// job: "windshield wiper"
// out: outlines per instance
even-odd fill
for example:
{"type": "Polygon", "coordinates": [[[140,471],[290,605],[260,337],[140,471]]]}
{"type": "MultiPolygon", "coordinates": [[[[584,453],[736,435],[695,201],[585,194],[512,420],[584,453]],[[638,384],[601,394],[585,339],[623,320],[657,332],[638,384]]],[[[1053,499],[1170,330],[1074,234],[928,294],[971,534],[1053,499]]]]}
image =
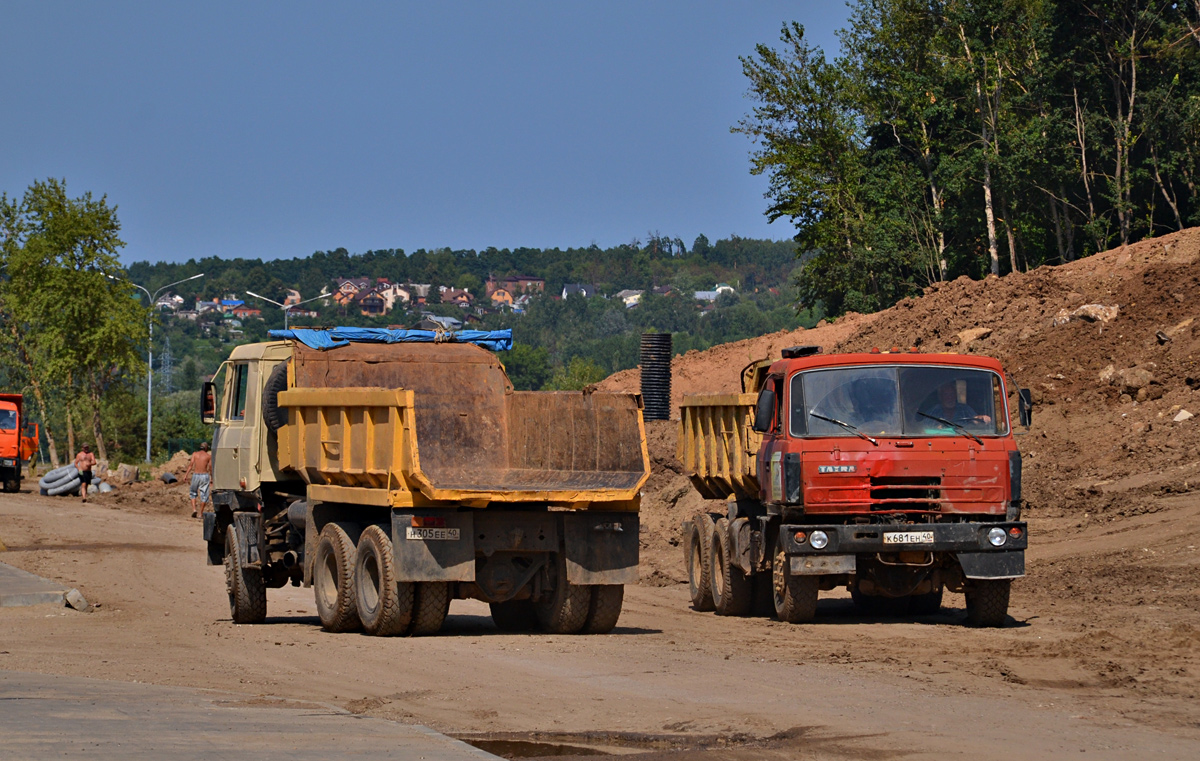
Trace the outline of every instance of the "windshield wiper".
{"type": "Polygon", "coordinates": [[[809,415],[838,425],[877,446],[879,445],[877,440],[861,432],[854,426],[848,423],[826,416],[820,414],[810,410],[809,415]]]}
{"type": "Polygon", "coordinates": [[[947,419],[918,411],[918,415],[943,423],[951,427],[958,432],[971,438],[981,445],[983,445],[984,441],[964,427],[947,419]]]}

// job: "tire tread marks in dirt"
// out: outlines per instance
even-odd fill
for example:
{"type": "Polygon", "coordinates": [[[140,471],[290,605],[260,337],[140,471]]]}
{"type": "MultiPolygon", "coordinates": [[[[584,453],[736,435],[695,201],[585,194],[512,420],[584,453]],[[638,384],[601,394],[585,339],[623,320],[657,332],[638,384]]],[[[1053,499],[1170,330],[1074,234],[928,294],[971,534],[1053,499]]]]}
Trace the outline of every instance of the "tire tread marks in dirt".
{"type": "Polygon", "coordinates": [[[225,553],[224,559],[226,578],[226,584],[232,622],[238,624],[251,624],[262,623],[266,616],[266,589],[260,569],[242,568],[238,558],[238,539],[236,525],[232,524],[226,528],[225,553]]]}
{"type": "Polygon", "coordinates": [[[328,523],[320,532],[315,555],[313,588],[319,617],[324,628],[331,632],[346,632],[356,630],[360,624],[357,609],[354,586],[355,546],[344,529],[335,523],[328,523]]]}
{"type": "Polygon", "coordinates": [[[753,601],[752,583],[735,564],[729,561],[733,554],[733,539],[727,518],[722,517],[715,522],[715,537],[710,550],[711,587],[715,610],[719,616],[745,616],[750,612],[753,601]]]}
{"type": "Polygon", "coordinates": [[[364,630],[367,634],[377,636],[393,636],[402,634],[410,627],[413,616],[413,585],[409,583],[399,583],[396,579],[392,542],[383,528],[375,524],[365,529],[359,540],[356,553],[355,574],[356,606],[364,630]]]}

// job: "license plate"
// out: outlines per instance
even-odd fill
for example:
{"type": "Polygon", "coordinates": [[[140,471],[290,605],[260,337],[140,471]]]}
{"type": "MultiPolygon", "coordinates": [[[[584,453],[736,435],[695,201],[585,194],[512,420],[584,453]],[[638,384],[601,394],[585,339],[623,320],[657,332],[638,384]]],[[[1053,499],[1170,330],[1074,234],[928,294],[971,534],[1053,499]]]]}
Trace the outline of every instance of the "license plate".
{"type": "Polygon", "coordinates": [[[430,528],[406,527],[406,539],[411,540],[449,540],[456,541],[460,539],[460,529],[456,528],[430,528]]]}
{"type": "Polygon", "coordinates": [[[9,459],[0,460],[0,465],[7,466],[15,466],[15,460],[9,459]]]}
{"type": "Polygon", "coordinates": [[[934,543],[934,532],[930,531],[914,531],[910,532],[892,532],[883,534],[883,542],[885,545],[898,544],[930,544],[934,543]]]}

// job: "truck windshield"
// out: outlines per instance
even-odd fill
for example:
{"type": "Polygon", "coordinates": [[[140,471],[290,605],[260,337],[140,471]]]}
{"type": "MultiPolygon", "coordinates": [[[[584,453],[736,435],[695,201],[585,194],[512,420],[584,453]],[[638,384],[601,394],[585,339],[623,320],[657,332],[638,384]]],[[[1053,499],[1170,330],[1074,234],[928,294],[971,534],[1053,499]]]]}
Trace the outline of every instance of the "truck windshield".
{"type": "Polygon", "coordinates": [[[7,431],[12,430],[16,430],[17,426],[17,415],[15,410],[4,410],[0,409],[0,430],[7,431]]]}
{"type": "Polygon", "coordinates": [[[876,365],[807,371],[795,374],[791,380],[791,432],[793,436],[855,436],[861,433],[873,436],[999,436],[1008,433],[1007,411],[1000,378],[996,373],[986,370],[941,366],[880,366],[876,365]]]}

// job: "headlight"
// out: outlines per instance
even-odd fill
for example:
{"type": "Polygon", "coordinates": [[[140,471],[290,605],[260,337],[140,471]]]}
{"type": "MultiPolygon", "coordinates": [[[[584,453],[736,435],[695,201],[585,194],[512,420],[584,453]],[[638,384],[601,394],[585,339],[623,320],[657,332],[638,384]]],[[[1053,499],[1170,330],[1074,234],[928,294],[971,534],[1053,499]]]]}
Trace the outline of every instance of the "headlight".
{"type": "Polygon", "coordinates": [[[998,547],[1004,545],[1007,539],[1007,534],[1005,530],[998,527],[994,527],[988,531],[988,540],[993,546],[998,547]]]}
{"type": "Polygon", "coordinates": [[[828,543],[828,537],[825,532],[818,530],[812,532],[809,538],[809,545],[818,550],[825,548],[828,543]]]}

